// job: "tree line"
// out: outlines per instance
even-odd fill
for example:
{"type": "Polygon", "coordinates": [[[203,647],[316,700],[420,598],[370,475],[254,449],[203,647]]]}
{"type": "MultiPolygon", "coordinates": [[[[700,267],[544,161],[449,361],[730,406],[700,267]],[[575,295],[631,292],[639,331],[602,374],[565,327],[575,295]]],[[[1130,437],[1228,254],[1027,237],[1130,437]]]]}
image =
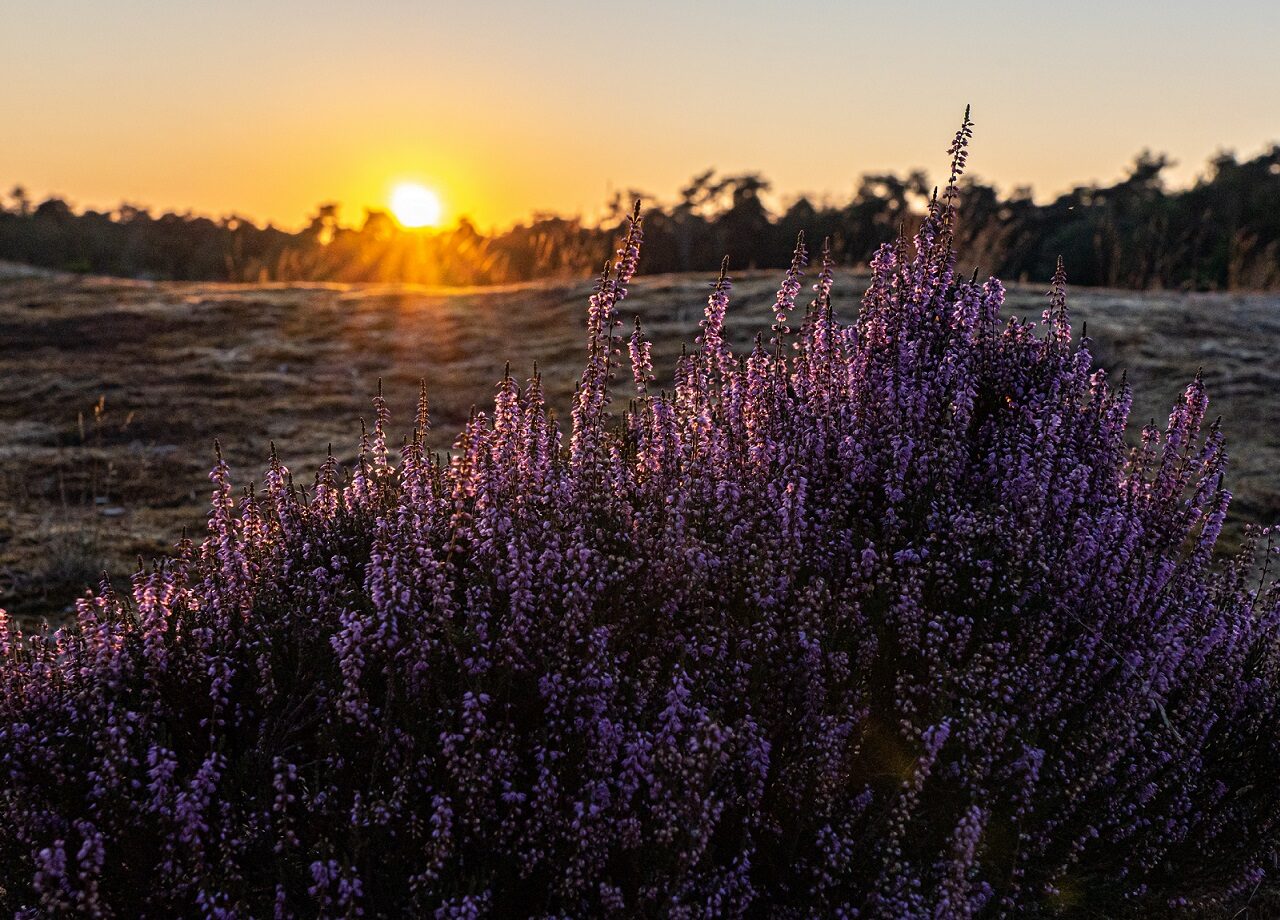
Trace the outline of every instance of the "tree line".
{"type": "MultiPolygon", "coordinates": [[[[0,202],[0,258],[55,269],[130,277],[179,280],[389,282],[471,285],[583,276],[597,270],[612,247],[635,193],[615,196],[608,217],[597,223],[545,213],[505,230],[486,234],[465,218],[446,230],[405,231],[383,210],[368,210],[359,226],[343,226],[335,204],[322,204],[304,229],[292,232],[231,215],[220,219],[178,213],[155,214],[128,204],[109,212],[77,211],[58,197],[34,203],[19,186],[0,202]]],[[[1280,288],[1280,144],[1249,160],[1225,152],[1211,160],[1203,176],[1187,189],[1170,189],[1164,181],[1170,158],[1145,151],[1137,157],[1123,180],[1111,185],[1081,185],[1047,203],[1037,203],[1025,186],[1005,193],[975,178],[962,182],[957,247],[967,265],[1010,279],[1047,280],[1061,254],[1074,284],[1099,286],[1209,290],[1280,288]]],[[[646,204],[644,273],[714,271],[727,252],[735,268],[783,268],[800,229],[812,239],[829,238],[836,258],[847,266],[865,265],[881,244],[915,228],[933,189],[925,172],[863,175],[850,199],[839,203],[799,197],[775,214],[766,204],[770,183],[756,173],[721,176],[710,170],[693,178],[670,205],[646,204]]]]}

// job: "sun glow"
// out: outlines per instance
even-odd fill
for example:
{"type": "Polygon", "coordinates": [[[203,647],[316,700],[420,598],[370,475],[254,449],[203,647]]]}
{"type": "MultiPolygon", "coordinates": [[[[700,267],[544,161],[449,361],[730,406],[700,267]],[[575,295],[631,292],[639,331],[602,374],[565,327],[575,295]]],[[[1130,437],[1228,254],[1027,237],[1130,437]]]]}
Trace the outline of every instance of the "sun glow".
{"type": "Polygon", "coordinates": [[[401,183],[393,189],[390,199],[390,208],[397,221],[405,228],[419,228],[436,226],[440,223],[443,209],[440,199],[434,191],[416,183],[401,183]]]}

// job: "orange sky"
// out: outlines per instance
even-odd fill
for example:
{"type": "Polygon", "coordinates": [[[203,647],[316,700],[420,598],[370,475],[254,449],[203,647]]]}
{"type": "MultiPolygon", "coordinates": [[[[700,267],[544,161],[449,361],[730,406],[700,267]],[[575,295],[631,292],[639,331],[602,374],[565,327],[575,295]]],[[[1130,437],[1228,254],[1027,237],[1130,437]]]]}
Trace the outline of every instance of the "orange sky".
{"type": "Polygon", "coordinates": [[[1272,45],[1280,29],[1280,5],[1247,0],[1198,3],[995,3],[714,2],[495,2],[227,0],[3,0],[0,11],[0,188],[22,182],[37,197],[56,192],[80,206],[110,207],[123,202],[301,225],[321,200],[340,200],[345,221],[359,221],[364,206],[383,206],[396,181],[417,180],[438,190],[450,221],[465,212],[483,227],[506,224],[541,209],[596,216],[611,189],[638,188],[668,201],[692,174],[705,168],[761,171],[783,198],[800,192],[844,198],[862,172],[943,166],[943,151],[967,101],[975,108],[974,172],[1006,187],[1032,183],[1042,197],[1083,180],[1113,180],[1143,146],[1171,153],[1180,163],[1174,179],[1188,182],[1220,147],[1250,154],[1280,137],[1280,71],[1272,45]]]}

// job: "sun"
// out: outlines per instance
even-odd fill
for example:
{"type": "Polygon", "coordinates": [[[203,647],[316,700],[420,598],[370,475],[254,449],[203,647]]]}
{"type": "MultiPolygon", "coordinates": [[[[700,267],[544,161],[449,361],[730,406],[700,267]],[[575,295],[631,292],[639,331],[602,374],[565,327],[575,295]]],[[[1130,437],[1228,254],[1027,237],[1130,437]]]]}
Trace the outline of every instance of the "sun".
{"type": "Polygon", "coordinates": [[[390,199],[390,208],[398,222],[405,228],[419,228],[436,226],[440,223],[443,209],[440,199],[434,191],[418,183],[401,183],[393,189],[390,199]]]}

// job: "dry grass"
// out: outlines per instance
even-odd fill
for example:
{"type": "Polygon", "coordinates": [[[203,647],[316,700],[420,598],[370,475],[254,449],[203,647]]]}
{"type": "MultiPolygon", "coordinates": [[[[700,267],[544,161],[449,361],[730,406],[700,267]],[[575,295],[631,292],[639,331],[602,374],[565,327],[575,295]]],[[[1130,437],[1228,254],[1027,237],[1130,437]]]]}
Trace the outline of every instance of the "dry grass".
{"type": "MultiPolygon", "coordinates": [[[[339,458],[350,460],[378,378],[382,379],[396,419],[407,431],[420,377],[431,393],[436,445],[445,449],[473,406],[485,407],[506,360],[521,377],[538,361],[554,405],[565,412],[583,355],[582,331],[589,284],[542,284],[449,291],[387,286],[238,286],[22,276],[0,278],[0,582],[4,605],[23,618],[60,617],[103,567],[120,580],[143,558],[167,552],[185,527],[198,531],[203,523],[213,440],[218,438],[241,483],[260,473],[272,439],[287,465],[308,477],[331,442],[339,458]]],[[[1077,291],[1071,294],[1074,318],[1085,321],[1104,365],[1127,368],[1137,393],[1134,422],[1164,418],[1179,390],[1202,364],[1216,411],[1223,413],[1233,456],[1236,522],[1280,519],[1280,297],[1077,291]]],[[[682,276],[639,278],[622,313],[638,313],[655,339],[656,365],[666,373],[682,342],[693,340],[709,278],[682,276]]],[[[738,279],[729,330],[744,349],[757,329],[767,329],[776,275],[748,274],[738,279]]],[[[836,307],[849,318],[865,280],[841,277],[836,307]]],[[[1014,289],[1013,309],[1032,314],[1041,308],[1038,289],[1014,289]]]]}

